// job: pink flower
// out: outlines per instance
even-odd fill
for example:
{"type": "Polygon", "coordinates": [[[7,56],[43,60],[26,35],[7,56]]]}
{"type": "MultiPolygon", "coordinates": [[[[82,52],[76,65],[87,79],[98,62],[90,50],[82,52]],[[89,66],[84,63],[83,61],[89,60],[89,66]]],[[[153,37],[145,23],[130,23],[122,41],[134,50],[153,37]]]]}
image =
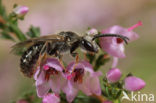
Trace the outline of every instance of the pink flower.
{"type": "Polygon", "coordinates": [[[107,80],[111,83],[114,83],[120,80],[122,74],[120,70],[121,69],[115,68],[110,69],[106,74],[106,76],[107,80]]]}
{"type": "Polygon", "coordinates": [[[101,74],[101,72],[94,72],[92,66],[92,65],[85,61],[80,61],[76,66],[74,62],[71,62],[67,67],[68,73],[66,74],[68,79],[69,79],[66,86],[63,90],[66,95],[67,100],[69,101],[67,102],[72,102],[76,96],[79,90],[80,90],[84,93],[89,96],[90,95],[94,94],[99,95],[101,94],[101,90],[100,86],[99,77],[101,74]],[[74,67],[74,65],[75,66],[75,70],[74,67]]]}
{"type": "Polygon", "coordinates": [[[18,7],[14,8],[13,12],[19,16],[20,17],[22,17],[26,15],[26,14],[29,10],[30,9],[26,6],[16,6],[18,7]]]}
{"type": "Polygon", "coordinates": [[[35,83],[37,91],[37,95],[40,97],[42,97],[46,95],[50,89],[54,92],[54,93],[59,94],[61,90],[64,86],[66,81],[66,79],[63,74],[63,72],[62,74],[63,68],[58,60],[56,59],[51,58],[50,60],[49,58],[43,66],[43,68],[41,72],[40,71],[40,69],[42,68],[38,68],[37,72],[35,73],[34,78],[36,81],[35,83]],[[39,75],[39,71],[40,73],[39,75]]]}
{"type": "Polygon", "coordinates": [[[140,90],[145,87],[146,83],[141,79],[134,76],[130,76],[126,78],[125,77],[125,81],[124,88],[127,90],[132,91],[136,91],[140,90]]]}
{"type": "Polygon", "coordinates": [[[102,103],[113,103],[110,101],[105,101],[102,103]]]}
{"type": "Polygon", "coordinates": [[[56,95],[54,93],[52,94],[49,93],[43,97],[42,103],[60,103],[60,98],[56,95]]]}
{"type": "MultiPolygon", "coordinates": [[[[104,37],[100,38],[100,45],[102,49],[111,55],[115,57],[121,58],[125,58],[124,47],[124,43],[122,39],[114,37],[104,37]]],[[[143,24],[141,23],[143,22],[138,22],[138,23],[127,29],[117,25],[111,27],[107,29],[102,31],[103,34],[108,34],[106,33],[115,34],[119,34],[127,37],[131,40],[129,41],[133,41],[137,39],[138,39],[139,35],[132,31],[132,30],[137,27],[143,24]]]]}

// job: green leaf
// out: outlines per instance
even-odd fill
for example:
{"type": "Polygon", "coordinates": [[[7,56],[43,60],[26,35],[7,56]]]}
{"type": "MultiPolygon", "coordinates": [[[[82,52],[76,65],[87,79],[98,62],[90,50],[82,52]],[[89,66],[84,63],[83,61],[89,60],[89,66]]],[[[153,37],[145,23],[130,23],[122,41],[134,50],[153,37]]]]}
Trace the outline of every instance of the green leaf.
{"type": "Polygon", "coordinates": [[[14,41],[16,41],[5,31],[4,31],[0,33],[2,38],[7,39],[14,41]]]}
{"type": "Polygon", "coordinates": [[[96,60],[94,68],[95,72],[96,71],[107,62],[109,61],[109,58],[104,58],[104,55],[108,55],[106,54],[100,54],[96,60]]]}
{"type": "Polygon", "coordinates": [[[110,98],[111,97],[109,89],[109,87],[106,87],[105,90],[107,97],[110,98]]]}
{"type": "Polygon", "coordinates": [[[117,99],[121,96],[122,90],[119,90],[116,95],[114,99],[117,99]]]}
{"type": "Polygon", "coordinates": [[[86,56],[91,64],[92,64],[96,57],[96,55],[94,55],[87,53],[86,56]]]}
{"type": "Polygon", "coordinates": [[[8,16],[6,16],[6,12],[5,8],[2,4],[2,0],[0,0],[0,14],[4,19],[8,16]]]}
{"type": "Polygon", "coordinates": [[[15,25],[10,23],[8,26],[9,26],[10,33],[11,32],[15,33],[15,34],[20,41],[25,41],[27,38],[26,37],[20,29],[15,25]]]}
{"type": "Polygon", "coordinates": [[[29,37],[34,38],[35,37],[39,37],[40,35],[40,29],[41,28],[32,26],[28,29],[30,30],[26,33],[29,37]]]}

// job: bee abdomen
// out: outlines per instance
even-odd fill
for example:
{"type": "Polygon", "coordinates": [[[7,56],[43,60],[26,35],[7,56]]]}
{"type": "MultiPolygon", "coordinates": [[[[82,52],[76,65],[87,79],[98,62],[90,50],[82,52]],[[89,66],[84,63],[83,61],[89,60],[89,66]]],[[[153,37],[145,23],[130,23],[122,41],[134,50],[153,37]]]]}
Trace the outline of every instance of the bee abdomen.
{"type": "Polygon", "coordinates": [[[26,76],[31,77],[33,75],[35,68],[34,67],[39,57],[40,52],[43,46],[43,43],[38,43],[34,45],[27,49],[29,50],[25,51],[21,58],[20,63],[21,70],[26,76]]]}

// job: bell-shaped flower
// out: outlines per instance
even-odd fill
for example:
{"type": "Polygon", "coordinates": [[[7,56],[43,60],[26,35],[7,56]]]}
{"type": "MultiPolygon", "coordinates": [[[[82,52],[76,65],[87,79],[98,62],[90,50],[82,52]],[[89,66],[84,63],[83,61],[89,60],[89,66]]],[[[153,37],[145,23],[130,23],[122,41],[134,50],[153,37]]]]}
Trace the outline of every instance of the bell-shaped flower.
{"type": "Polygon", "coordinates": [[[59,96],[58,96],[53,93],[49,93],[43,97],[42,103],[60,103],[60,99],[59,96]]]}
{"type": "MultiPolygon", "coordinates": [[[[124,45],[124,41],[122,39],[114,37],[101,37],[100,40],[100,45],[102,49],[111,55],[115,57],[121,58],[125,58],[125,56],[124,49],[125,51],[124,45]]],[[[143,24],[141,23],[143,22],[138,22],[138,23],[127,29],[128,28],[124,28],[120,26],[116,25],[102,31],[103,34],[119,34],[125,36],[129,38],[129,41],[133,41],[137,39],[138,39],[139,35],[138,37],[138,34],[132,31],[133,29],[143,24]]]]}
{"type": "Polygon", "coordinates": [[[106,77],[108,81],[108,82],[113,83],[114,83],[120,80],[122,74],[120,70],[121,69],[115,68],[110,69],[106,74],[106,77]]]}
{"type": "Polygon", "coordinates": [[[140,90],[145,87],[146,83],[141,79],[137,77],[133,76],[130,76],[126,77],[124,81],[125,83],[124,84],[124,88],[129,91],[136,91],[140,90]]]}
{"type": "Polygon", "coordinates": [[[54,93],[59,94],[64,85],[66,81],[66,78],[64,76],[62,70],[63,72],[63,68],[60,63],[57,59],[49,58],[51,59],[47,59],[46,63],[44,64],[42,68],[38,68],[38,69],[35,74],[34,77],[34,78],[36,81],[35,83],[37,91],[37,95],[40,97],[42,97],[46,95],[49,91],[51,89],[54,93]]]}
{"type": "Polygon", "coordinates": [[[67,73],[66,73],[68,81],[66,86],[63,90],[66,95],[66,97],[68,101],[68,102],[72,102],[76,96],[79,90],[80,90],[85,94],[88,96],[93,94],[100,95],[101,93],[101,89],[100,87],[99,76],[103,73],[99,72],[94,72],[94,71],[91,64],[85,61],[80,61],[79,63],[75,64],[75,62],[71,62],[67,67],[67,73]]]}

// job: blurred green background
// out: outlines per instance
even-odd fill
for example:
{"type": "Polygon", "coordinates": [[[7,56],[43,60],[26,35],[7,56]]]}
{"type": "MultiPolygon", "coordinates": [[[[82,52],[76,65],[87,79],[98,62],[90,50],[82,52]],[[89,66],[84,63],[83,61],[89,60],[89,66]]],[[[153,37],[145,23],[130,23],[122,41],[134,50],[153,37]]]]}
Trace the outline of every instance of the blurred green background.
{"type": "MultiPolygon", "coordinates": [[[[143,22],[143,26],[133,30],[138,33],[140,37],[137,41],[133,42],[126,46],[126,52],[127,58],[120,60],[118,67],[121,68],[124,74],[131,72],[138,77],[139,77],[146,81],[147,85],[140,93],[151,93],[156,95],[156,0],[2,0],[3,4],[7,7],[7,10],[9,13],[12,9],[14,3],[29,6],[30,10],[24,21],[20,21],[20,28],[25,32],[31,24],[41,27],[42,36],[43,35],[54,33],[64,30],[71,30],[79,33],[83,33],[89,27],[94,27],[101,30],[110,26],[115,25],[120,25],[126,27],[128,27],[136,23],[140,20],[143,22]]],[[[11,46],[15,43],[0,39],[0,103],[8,103],[12,100],[18,99],[19,95],[25,91],[30,90],[34,88],[34,84],[33,80],[25,77],[20,73],[19,66],[19,57],[10,54],[11,46]]],[[[111,62],[102,68],[106,71],[111,64],[111,62]]],[[[127,101],[124,102],[127,103],[127,101]]]]}

